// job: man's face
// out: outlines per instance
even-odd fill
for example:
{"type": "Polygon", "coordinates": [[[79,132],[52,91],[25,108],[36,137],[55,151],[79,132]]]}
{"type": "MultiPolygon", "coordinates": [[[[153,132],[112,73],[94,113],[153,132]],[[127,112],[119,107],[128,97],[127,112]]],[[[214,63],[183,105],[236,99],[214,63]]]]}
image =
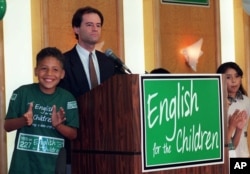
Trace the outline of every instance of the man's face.
{"type": "Polygon", "coordinates": [[[78,39],[80,45],[95,45],[99,40],[101,36],[101,20],[99,16],[97,14],[93,13],[88,13],[90,14],[85,14],[82,16],[82,20],[83,19],[81,24],[80,27],[74,27],[74,30],[76,34],[78,34],[79,37],[79,41],[78,39]]]}

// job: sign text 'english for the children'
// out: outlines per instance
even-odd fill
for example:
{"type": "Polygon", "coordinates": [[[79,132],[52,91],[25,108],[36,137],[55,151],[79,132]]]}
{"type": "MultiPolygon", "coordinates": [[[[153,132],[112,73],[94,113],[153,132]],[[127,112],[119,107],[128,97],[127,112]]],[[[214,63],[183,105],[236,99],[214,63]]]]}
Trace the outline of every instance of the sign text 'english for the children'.
{"type": "Polygon", "coordinates": [[[193,165],[205,160],[217,161],[222,159],[222,143],[223,139],[222,132],[221,106],[221,102],[219,78],[187,78],[176,78],[156,78],[150,79],[146,78],[142,81],[143,93],[143,132],[144,157],[145,165],[154,168],[158,166],[165,168],[186,165],[193,165]]]}

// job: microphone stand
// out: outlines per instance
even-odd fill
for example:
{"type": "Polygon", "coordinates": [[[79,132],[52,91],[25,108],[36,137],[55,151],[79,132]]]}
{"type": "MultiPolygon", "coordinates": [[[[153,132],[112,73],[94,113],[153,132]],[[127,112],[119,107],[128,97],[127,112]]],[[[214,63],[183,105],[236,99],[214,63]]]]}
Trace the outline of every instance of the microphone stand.
{"type": "Polygon", "coordinates": [[[132,74],[132,72],[131,71],[126,69],[121,66],[116,65],[115,67],[117,75],[118,74],[132,74]]]}

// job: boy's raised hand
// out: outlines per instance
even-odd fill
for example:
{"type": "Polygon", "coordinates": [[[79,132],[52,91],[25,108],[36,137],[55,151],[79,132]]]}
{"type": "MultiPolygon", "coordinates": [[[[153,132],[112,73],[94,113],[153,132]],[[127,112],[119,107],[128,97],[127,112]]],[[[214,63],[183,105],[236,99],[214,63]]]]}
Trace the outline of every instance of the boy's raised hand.
{"type": "Polygon", "coordinates": [[[56,128],[58,126],[64,122],[66,120],[65,113],[64,109],[61,107],[60,108],[58,112],[56,112],[56,107],[54,104],[52,111],[52,117],[51,115],[52,119],[52,126],[56,128]]]}
{"type": "Polygon", "coordinates": [[[25,120],[27,125],[29,126],[32,125],[33,121],[33,109],[32,111],[33,107],[33,103],[31,102],[29,105],[29,107],[27,111],[24,115],[25,120]]]}

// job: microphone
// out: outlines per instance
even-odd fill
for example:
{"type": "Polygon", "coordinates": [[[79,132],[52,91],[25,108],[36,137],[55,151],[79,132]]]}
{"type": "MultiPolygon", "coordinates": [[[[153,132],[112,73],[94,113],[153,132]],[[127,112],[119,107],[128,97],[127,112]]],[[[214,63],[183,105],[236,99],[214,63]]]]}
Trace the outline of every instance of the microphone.
{"type": "Polygon", "coordinates": [[[132,73],[128,67],[115,55],[111,49],[107,49],[105,52],[105,55],[113,60],[118,66],[123,68],[125,70],[131,74],[132,74],[132,73]]]}

